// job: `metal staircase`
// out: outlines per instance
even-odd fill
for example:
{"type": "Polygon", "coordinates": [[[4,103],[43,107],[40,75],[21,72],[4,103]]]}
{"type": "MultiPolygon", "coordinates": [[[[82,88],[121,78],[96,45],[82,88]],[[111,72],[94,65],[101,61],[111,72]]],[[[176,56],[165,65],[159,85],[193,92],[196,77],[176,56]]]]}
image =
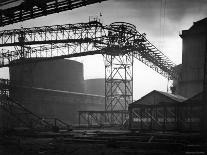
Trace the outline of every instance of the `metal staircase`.
{"type": "Polygon", "coordinates": [[[18,127],[23,127],[34,130],[43,131],[54,131],[56,132],[62,129],[69,130],[71,130],[70,125],[64,122],[59,119],[55,118],[50,118],[50,121],[49,119],[40,117],[29,110],[22,105],[20,103],[13,100],[9,97],[9,90],[12,86],[10,85],[10,81],[6,79],[0,79],[0,108],[7,112],[16,120],[14,125],[18,127]]]}

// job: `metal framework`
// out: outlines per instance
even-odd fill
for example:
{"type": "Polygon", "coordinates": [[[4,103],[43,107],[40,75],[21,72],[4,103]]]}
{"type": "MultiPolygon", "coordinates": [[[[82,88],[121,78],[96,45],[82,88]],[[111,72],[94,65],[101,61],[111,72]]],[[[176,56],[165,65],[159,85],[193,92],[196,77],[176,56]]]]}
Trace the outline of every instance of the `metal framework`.
{"type": "Polygon", "coordinates": [[[130,129],[141,130],[146,130],[150,131],[154,130],[163,131],[181,131],[183,132],[188,131],[193,132],[200,131],[201,115],[200,113],[202,106],[200,103],[189,103],[185,102],[187,103],[178,103],[180,104],[175,103],[171,104],[167,103],[163,103],[158,105],[147,105],[137,104],[129,108],[129,127],[130,129]]]}
{"type": "MultiPolygon", "coordinates": [[[[133,99],[133,53],[131,52],[127,52],[124,50],[122,48],[127,46],[131,44],[131,39],[134,38],[133,33],[136,32],[136,28],[132,25],[127,23],[123,23],[115,22],[117,23],[113,23],[109,26],[112,28],[116,28],[118,30],[116,31],[110,31],[108,32],[109,42],[110,47],[106,51],[111,54],[108,54],[104,55],[105,61],[105,111],[114,112],[112,111],[118,110],[122,110],[127,111],[129,103],[132,103],[133,99]],[[127,32],[132,32],[130,33],[127,32]]],[[[113,115],[110,115],[108,121],[109,119],[110,124],[115,124],[116,118],[113,118],[113,115]]],[[[128,114],[124,114],[122,119],[126,120],[128,114]]]]}
{"type": "MultiPolygon", "coordinates": [[[[145,35],[139,33],[134,25],[122,22],[117,22],[104,26],[97,20],[93,20],[86,23],[60,25],[40,27],[15,29],[16,30],[6,30],[0,32],[0,46],[5,48],[1,50],[0,57],[0,67],[15,65],[21,63],[47,60],[52,59],[68,58],[72,57],[99,54],[104,55],[105,61],[105,93],[106,97],[105,104],[105,112],[112,112],[118,110],[127,110],[128,106],[133,100],[133,64],[134,58],[139,60],[160,74],[169,79],[177,79],[178,77],[176,72],[174,69],[175,64],[173,63],[160,51],[146,39],[145,35]],[[14,50],[9,49],[6,47],[13,47],[14,50]],[[42,58],[40,59],[29,59],[31,58],[42,58]]],[[[116,124],[112,114],[109,118],[111,124],[116,124]]],[[[123,116],[126,120],[127,115],[123,116]]]]}
{"type": "MultiPolygon", "coordinates": [[[[87,23],[72,24],[49,26],[8,30],[0,31],[0,47],[24,47],[23,50],[18,48],[13,50],[1,49],[0,58],[0,67],[4,67],[9,65],[11,60],[16,60],[22,58],[54,58],[52,59],[72,57],[75,55],[82,56],[96,54],[103,54],[114,55],[114,51],[124,54],[129,53],[133,53],[134,57],[153,69],[160,74],[164,76],[169,79],[174,79],[179,78],[174,68],[175,64],[169,60],[166,56],[147,40],[145,36],[132,28],[128,30],[119,27],[121,23],[118,23],[118,26],[113,26],[117,24],[108,25],[104,26],[98,21],[91,21],[87,23]],[[116,38],[122,37],[122,33],[131,37],[124,37],[125,40],[120,39],[118,43],[123,45],[119,46],[113,46],[112,42],[116,43],[116,38]],[[126,31],[123,33],[120,31],[126,31]],[[121,36],[115,36],[119,34],[121,36]]],[[[125,22],[124,24],[120,27],[125,27],[125,22]]]]}
{"type": "Polygon", "coordinates": [[[6,9],[0,10],[0,27],[3,26],[19,22],[27,20],[32,19],[39,17],[44,16],[51,14],[57,13],[68,10],[73,10],[73,9],[81,7],[100,2],[105,1],[107,0],[24,0],[22,3],[14,7],[11,7],[6,9]]]}
{"type": "Polygon", "coordinates": [[[79,111],[79,125],[87,125],[87,127],[99,127],[116,126],[122,126],[126,124],[126,116],[128,116],[128,111],[126,110],[114,110],[112,111],[79,111]]]}

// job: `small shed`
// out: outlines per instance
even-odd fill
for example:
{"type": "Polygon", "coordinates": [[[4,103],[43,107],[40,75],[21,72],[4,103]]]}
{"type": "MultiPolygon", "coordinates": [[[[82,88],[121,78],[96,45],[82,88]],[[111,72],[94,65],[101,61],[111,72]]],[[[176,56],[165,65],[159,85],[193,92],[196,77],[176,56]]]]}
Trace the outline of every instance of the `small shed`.
{"type": "Polygon", "coordinates": [[[164,102],[165,103],[169,103],[182,102],[188,99],[179,95],[175,95],[170,93],[154,90],[152,91],[138,100],[130,104],[129,107],[133,105],[139,104],[148,105],[154,105],[159,104],[164,102]]]}
{"type": "Polygon", "coordinates": [[[177,110],[177,106],[186,100],[187,100],[187,98],[177,95],[172,94],[165,92],[154,90],[141,98],[138,100],[130,104],[128,109],[129,113],[129,128],[133,129],[144,130],[166,130],[164,129],[172,130],[177,128],[177,124],[176,120],[177,120],[176,116],[177,110]]]}

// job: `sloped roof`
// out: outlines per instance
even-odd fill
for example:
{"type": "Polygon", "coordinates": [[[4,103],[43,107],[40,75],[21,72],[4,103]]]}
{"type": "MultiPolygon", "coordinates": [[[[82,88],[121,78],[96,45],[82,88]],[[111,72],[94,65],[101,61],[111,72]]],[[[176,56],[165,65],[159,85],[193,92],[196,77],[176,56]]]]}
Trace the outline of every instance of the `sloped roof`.
{"type": "Polygon", "coordinates": [[[204,92],[201,92],[197,94],[185,101],[187,103],[197,102],[201,102],[203,99],[204,92]]]}
{"type": "Polygon", "coordinates": [[[176,101],[179,102],[183,102],[188,99],[182,96],[169,93],[160,91],[156,91],[160,93],[161,93],[161,94],[166,96],[167,97],[171,98],[171,99],[176,101]]]}
{"type": "Polygon", "coordinates": [[[142,100],[150,95],[150,94],[155,93],[166,96],[166,97],[171,99],[172,100],[176,102],[183,102],[188,99],[184,97],[179,95],[175,95],[170,93],[160,91],[154,90],[144,96],[142,97],[138,100],[132,103],[132,104],[136,104],[141,100],[142,100]]]}

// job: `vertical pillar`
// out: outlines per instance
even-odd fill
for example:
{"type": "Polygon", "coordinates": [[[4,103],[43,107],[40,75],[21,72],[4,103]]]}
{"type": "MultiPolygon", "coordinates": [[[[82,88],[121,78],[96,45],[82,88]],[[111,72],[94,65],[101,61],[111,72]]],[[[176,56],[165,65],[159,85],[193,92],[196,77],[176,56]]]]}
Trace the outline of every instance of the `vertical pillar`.
{"type": "Polygon", "coordinates": [[[207,141],[207,30],[206,28],[205,43],[206,43],[205,48],[204,64],[204,73],[203,88],[203,94],[202,99],[203,97],[202,101],[201,116],[200,123],[201,121],[200,129],[202,137],[204,137],[205,141],[207,141]]]}
{"type": "MultiPolygon", "coordinates": [[[[116,118],[115,120],[113,111],[117,110],[122,111],[127,111],[129,103],[133,102],[133,53],[126,47],[130,46],[129,47],[133,45],[134,38],[134,34],[136,34],[136,27],[133,25],[128,23],[120,22],[116,22],[109,25],[110,29],[108,32],[108,46],[105,50],[107,54],[105,56],[104,54],[105,62],[105,111],[110,111],[109,119],[109,123],[112,124],[119,124],[121,123],[116,120],[121,120],[121,116],[120,114],[119,116],[120,118],[116,118]]],[[[125,120],[127,119],[127,115],[125,112],[123,118],[125,120]]]]}
{"type": "MultiPolygon", "coordinates": [[[[125,111],[127,111],[129,103],[132,103],[133,95],[132,84],[133,86],[133,69],[132,71],[133,65],[133,57],[131,52],[130,54],[110,55],[105,55],[105,75],[106,73],[105,80],[105,111],[109,111],[112,112],[116,110],[125,111]]],[[[110,120],[109,124],[116,124],[119,122],[113,122],[116,121],[113,114],[111,114],[109,120],[110,120]]],[[[126,120],[127,115],[124,112],[123,116],[123,120],[126,120]]],[[[122,120],[121,118],[117,120],[121,120],[122,120]]]]}

